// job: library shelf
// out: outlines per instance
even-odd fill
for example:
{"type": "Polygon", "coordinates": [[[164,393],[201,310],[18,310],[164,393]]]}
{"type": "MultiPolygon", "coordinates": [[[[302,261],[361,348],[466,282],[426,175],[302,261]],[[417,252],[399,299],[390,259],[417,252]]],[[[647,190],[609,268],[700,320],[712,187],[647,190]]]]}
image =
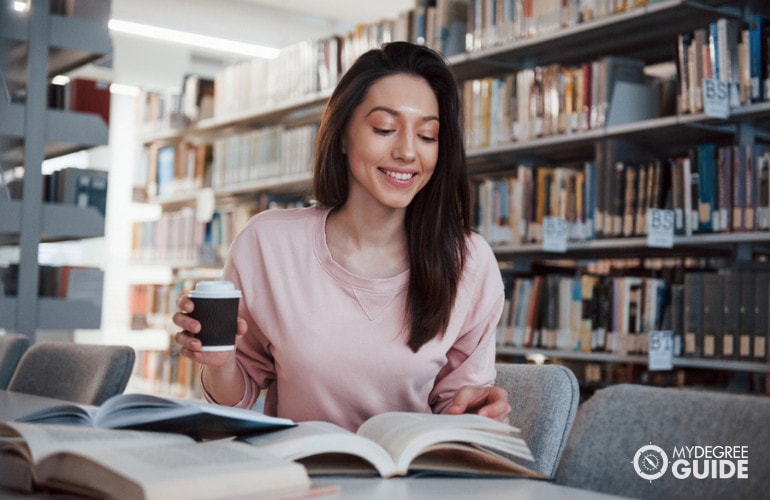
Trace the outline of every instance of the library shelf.
{"type": "MultiPolygon", "coordinates": [[[[501,346],[497,348],[498,355],[511,356],[543,356],[550,359],[555,359],[607,363],[625,363],[645,365],[649,362],[648,356],[633,354],[619,354],[607,352],[586,352],[533,348],[521,348],[505,346],[501,346]]],[[[690,368],[698,368],[714,370],[741,371],[761,373],[770,373],[770,363],[747,361],[681,357],[672,357],[672,363],[673,367],[690,368]]]]}

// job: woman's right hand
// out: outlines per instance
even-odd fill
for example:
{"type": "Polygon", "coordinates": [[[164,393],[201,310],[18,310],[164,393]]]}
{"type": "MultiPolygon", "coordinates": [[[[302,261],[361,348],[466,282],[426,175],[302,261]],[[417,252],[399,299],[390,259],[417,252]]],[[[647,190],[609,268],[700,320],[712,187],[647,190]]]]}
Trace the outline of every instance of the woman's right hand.
{"type": "MultiPolygon", "coordinates": [[[[181,348],[181,355],[200,363],[214,368],[223,366],[235,360],[234,350],[228,351],[201,351],[201,341],[196,337],[201,327],[200,323],[188,314],[194,310],[194,302],[184,294],[176,301],[180,311],[175,313],[172,318],[174,324],[183,329],[175,334],[175,341],[181,348]]],[[[237,328],[236,343],[245,334],[247,327],[246,321],[239,317],[237,321],[237,328]]]]}

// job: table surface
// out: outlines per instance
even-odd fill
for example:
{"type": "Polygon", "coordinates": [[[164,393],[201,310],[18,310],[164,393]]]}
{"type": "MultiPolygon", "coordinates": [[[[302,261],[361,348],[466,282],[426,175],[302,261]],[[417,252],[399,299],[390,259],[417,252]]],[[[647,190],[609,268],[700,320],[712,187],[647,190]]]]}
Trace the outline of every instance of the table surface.
{"type": "Polygon", "coordinates": [[[607,500],[623,498],[586,490],[582,490],[554,484],[549,481],[519,478],[469,478],[447,477],[410,477],[383,479],[375,478],[358,478],[327,476],[313,478],[313,484],[317,487],[320,494],[317,498],[343,499],[390,500],[412,499],[419,500],[449,500],[453,499],[516,500],[607,500]]]}
{"type": "MultiPolygon", "coordinates": [[[[410,477],[383,479],[374,477],[368,478],[344,476],[321,476],[312,478],[314,488],[311,498],[384,500],[417,499],[425,500],[472,499],[481,498],[487,500],[504,499],[509,500],[513,498],[519,499],[558,500],[583,500],[620,498],[595,492],[557,485],[548,481],[518,478],[470,478],[448,477],[410,477]]],[[[0,421],[12,420],[23,414],[55,404],[68,403],[58,400],[4,390],[0,390],[0,421]]],[[[51,498],[41,494],[23,495],[15,495],[0,490],[0,498],[51,498]]],[[[69,496],[56,498],[73,498],[69,496]]]]}

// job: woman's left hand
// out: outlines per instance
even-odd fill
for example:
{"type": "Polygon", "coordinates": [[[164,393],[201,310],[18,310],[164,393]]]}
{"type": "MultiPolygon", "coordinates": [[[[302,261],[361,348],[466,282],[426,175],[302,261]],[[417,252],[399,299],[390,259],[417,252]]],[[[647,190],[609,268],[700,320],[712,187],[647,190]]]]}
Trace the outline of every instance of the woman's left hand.
{"type": "Polygon", "coordinates": [[[509,423],[509,417],[512,409],[509,403],[507,391],[499,387],[493,386],[480,387],[476,386],[464,386],[456,392],[450,405],[445,412],[451,414],[474,413],[491,418],[504,423],[509,423]]]}

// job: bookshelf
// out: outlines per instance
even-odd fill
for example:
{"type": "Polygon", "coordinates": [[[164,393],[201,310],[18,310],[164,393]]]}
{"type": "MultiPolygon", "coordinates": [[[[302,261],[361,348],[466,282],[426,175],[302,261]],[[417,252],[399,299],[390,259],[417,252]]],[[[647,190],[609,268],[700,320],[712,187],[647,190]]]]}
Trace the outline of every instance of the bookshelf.
{"type": "Polygon", "coordinates": [[[38,261],[38,246],[42,243],[99,237],[104,235],[104,216],[96,209],[41,202],[45,188],[41,166],[44,159],[108,143],[107,125],[96,115],[67,110],[48,109],[48,86],[51,78],[85,65],[111,53],[112,47],[105,19],[89,19],[54,13],[53,1],[34,1],[27,13],[13,11],[13,2],[5,2],[0,13],[0,56],[8,98],[0,100],[0,158],[5,176],[8,170],[25,165],[21,199],[0,198],[0,246],[18,248],[18,289],[15,297],[0,296],[0,328],[24,333],[33,340],[40,329],[54,329],[99,328],[101,320],[101,307],[89,301],[44,297],[38,295],[40,268],[38,261]]]}
{"type": "MultiPolygon", "coordinates": [[[[694,165],[698,158],[691,153],[701,144],[734,147],[766,142],[769,106],[766,98],[731,106],[729,117],[716,118],[699,108],[681,109],[679,91],[675,102],[653,116],[621,120],[598,127],[572,127],[565,131],[507,132],[502,140],[491,131],[497,124],[490,120],[474,123],[473,105],[470,114],[472,133],[483,127],[482,141],[470,134],[478,144],[468,151],[469,169],[480,183],[521,178],[521,164],[530,168],[537,187],[537,171],[548,168],[570,169],[589,179],[588,163],[600,163],[603,143],[633,143],[633,152],[617,160],[627,164],[648,162],[648,154],[661,163],[671,158],[685,158],[694,165]]],[[[724,19],[750,20],[754,14],[768,15],[767,8],[751,2],[688,2],[664,0],[629,10],[525,36],[494,38],[485,47],[484,28],[470,35],[481,35],[482,43],[475,49],[449,58],[460,84],[494,78],[502,89],[506,78],[533,70],[545,72],[558,65],[562,76],[609,56],[624,56],[643,61],[646,69],[669,65],[670,84],[677,84],[677,77],[686,73],[677,57],[682,38],[724,19]]],[[[747,267],[751,272],[764,271],[768,247],[767,228],[700,230],[696,221],[686,234],[675,234],[670,248],[650,247],[644,232],[621,235],[594,234],[570,236],[563,251],[546,250],[540,235],[525,231],[524,236],[505,241],[498,226],[488,230],[503,271],[521,278],[535,274],[575,277],[596,273],[597,262],[605,261],[610,277],[618,282],[626,276],[663,277],[671,284],[679,283],[687,273],[702,271],[730,274],[747,267]],[[652,269],[637,265],[646,262],[664,262],[663,267],[652,269]],[[637,262],[626,269],[614,266],[618,261],[637,262]]],[[[769,369],[766,330],[753,332],[755,343],[745,352],[722,355],[719,344],[715,353],[685,352],[673,359],[672,377],[660,383],[677,384],[694,372],[725,375],[719,386],[768,394],[769,369]]],[[[620,376],[619,381],[650,381],[657,378],[655,372],[645,373],[648,355],[624,348],[554,347],[552,338],[538,338],[529,346],[503,339],[498,346],[499,358],[509,360],[533,359],[570,364],[580,377],[584,369],[622,365],[627,373],[635,372],[635,378],[620,376]]],[[[496,103],[549,98],[547,90],[521,94],[520,86],[511,93],[493,97],[496,103]]],[[[492,191],[479,191],[481,212],[495,220],[503,206],[484,202],[492,191]]],[[[466,102],[484,105],[483,91],[465,92],[466,102]]],[[[527,206],[518,206],[505,213],[520,219],[527,206]]],[[[529,209],[534,211],[546,198],[538,193],[529,209]]],[[[671,326],[684,342],[692,332],[671,326]]],[[[699,350],[703,348],[703,330],[697,329],[699,350]]],[[[612,170],[589,171],[598,179],[612,170]]],[[[511,226],[502,234],[516,234],[520,227],[511,226]]],[[[697,199],[690,204],[697,222],[697,199]]],[[[510,190],[511,204],[520,191],[510,190]]],[[[620,297],[615,307],[627,306],[620,297]]],[[[536,83],[546,86],[545,76],[536,83]]],[[[560,105],[566,96],[559,94],[560,105]]],[[[513,114],[523,108],[514,106],[513,114]]]]}
{"type": "MultiPolygon", "coordinates": [[[[748,19],[755,11],[768,16],[767,8],[755,2],[728,2],[717,0],[672,0],[629,2],[623,12],[577,12],[577,2],[564,2],[555,27],[551,22],[554,12],[544,13],[541,19],[489,26],[473,16],[485,0],[466,1],[468,50],[446,57],[463,92],[466,82],[509,76],[554,65],[567,69],[595,63],[613,55],[641,60],[645,67],[645,87],[653,82],[659,110],[640,118],[636,112],[623,113],[598,127],[574,127],[565,133],[532,133],[516,138],[514,123],[507,124],[512,131],[503,140],[475,143],[466,152],[473,181],[517,177],[520,165],[563,167],[578,171],[602,154],[602,143],[632,143],[645,151],[645,161],[684,157],[699,144],[744,145],[766,141],[770,115],[770,102],[767,98],[732,107],[728,118],[715,118],[702,110],[688,111],[677,109],[678,97],[666,99],[664,91],[677,93],[677,41],[680,35],[694,32],[722,19],[748,19]],[[663,77],[647,70],[663,68],[663,77]]],[[[770,230],[705,232],[694,231],[689,234],[675,234],[671,248],[650,247],[644,235],[586,237],[568,241],[564,252],[547,251],[536,238],[492,244],[503,272],[532,273],[534,267],[567,267],[574,276],[600,261],[664,261],[663,268],[644,272],[673,281],[681,280],[684,273],[705,268],[714,271],[735,271],[744,266],[765,264],[770,246],[770,230]]],[[[227,111],[180,131],[158,126],[141,140],[146,148],[190,141],[204,144],[267,127],[304,125],[317,121],[331,89],[301,85],[302,91],[280,100],[267,99],[268,104],[237,106],[227,102],[227,111]]],[[[649,358],[645,354],[518,346],[501,344],[497,349],[501,359],[517,360],[543,355],[547,362],[567,362],[579,373],[585,365],[633,365],[632,371],[644,370],[649,358]]],[[[733,359],[675,356],[673,378],[684,372],[705,371],[750,378],[753,392],[769,392],[770,360],[765,347],[764,354],[733,359]]],[[[304,192],[310,184],[309,173],[301,175],[236,181],[213,189],[216,206],[249,200],[262,193],[304,192]]],[[[363,27],[338,38],[340,59],[337,75],[344,71],[345,61],[367,48],[377,46],[381,40],[367,38],[367,34],[388,32],[413,41],[409,30],[397,29],[392,20],[363,27]]],[[[167,212],[197,203],[193,196],[179,194],[150,198],[167,212]]],[[[611,108],[633,100],[635,89],[608,104],[611,108]]],[[[491,127],[490,123],[474,123],[472,114],[465,113],[468,127],[491,127]]],[[[448,2],[435,2],[437,11],[448,2]]],[[[465,94],[467,104],[474,96],[465,94]]],[[[736,385],[729,379],[723,386],[736,385]]]]}

